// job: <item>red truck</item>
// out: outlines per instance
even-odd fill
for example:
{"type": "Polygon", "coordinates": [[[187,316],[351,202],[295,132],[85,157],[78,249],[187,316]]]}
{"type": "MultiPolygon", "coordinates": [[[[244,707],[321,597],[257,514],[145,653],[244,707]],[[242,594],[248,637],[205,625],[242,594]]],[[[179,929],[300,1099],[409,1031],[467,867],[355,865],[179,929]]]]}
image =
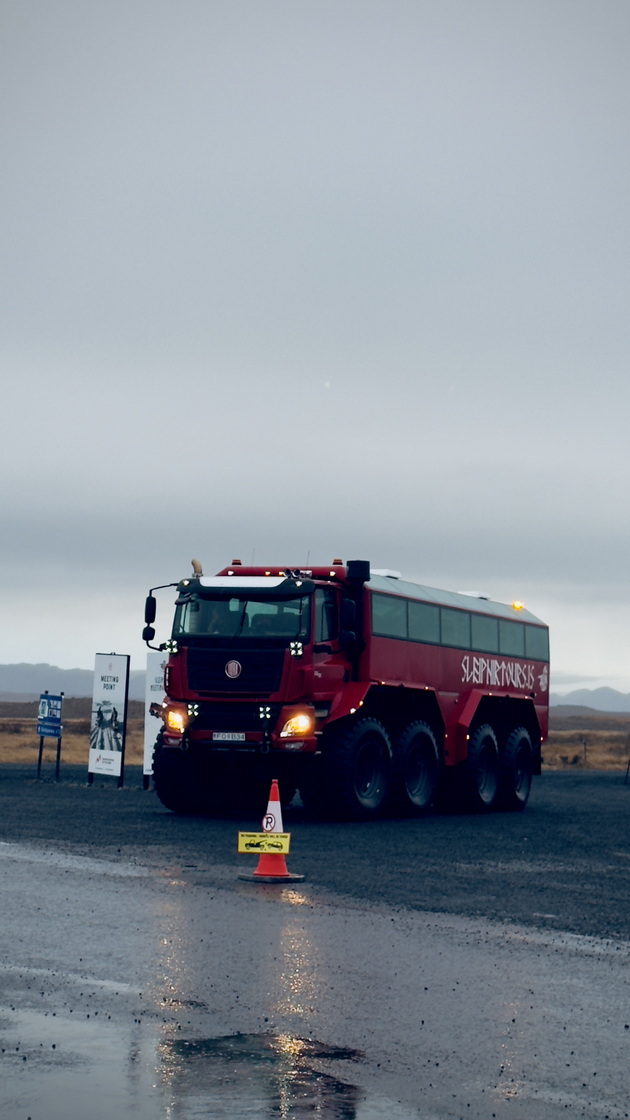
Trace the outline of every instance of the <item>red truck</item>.
{"type": "MultiPolygon", "coordinates": [[[[549,629],[519,603],[502,604],[481,596],[443,591],[402,580],[397,573],[371,570],[369,561],[334,561],[326,568],[248,567],[235,560],[215,576],[205,577],[195,560],[191,577],[166,586],[178,588],[171,639],[158,648],[168,651],[162,721],[153,758],[154,787],[164,805],[177,813],[202,813],[236,806],[264,810],[271,777],[278,779],[285,804],[298,792],[307,812],[364,820],[389,811],[420,814],[437,804],[452,803],[467,811],[522,810],[527,803],[533,775],[541,773],[541,747],[548,729],[549,629]]],[[[144,640],[150,647],[155,638],[156,598],[152,587],[146,602],[144,640]]]]}

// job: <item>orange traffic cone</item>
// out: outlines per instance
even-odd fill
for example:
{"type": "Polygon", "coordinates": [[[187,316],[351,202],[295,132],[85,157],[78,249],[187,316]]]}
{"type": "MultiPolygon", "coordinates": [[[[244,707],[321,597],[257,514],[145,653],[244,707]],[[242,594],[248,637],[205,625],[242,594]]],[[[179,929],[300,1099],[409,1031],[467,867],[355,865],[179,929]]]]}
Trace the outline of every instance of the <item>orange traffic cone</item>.
{"type": "MultiPolygon", "coordinates": [[[[262,852],[259,857],[258,864],[255,871],[252,875],[240,875],[239,878],[247,881],[278,882],[284,883],[303,881],[304,876],[288,873],[284,852],[262,852]]],[[[284,833],[278,781],[274,778],[271,783],[267,811],[262,821],[262,826],[265,834],[284,833]]]]}

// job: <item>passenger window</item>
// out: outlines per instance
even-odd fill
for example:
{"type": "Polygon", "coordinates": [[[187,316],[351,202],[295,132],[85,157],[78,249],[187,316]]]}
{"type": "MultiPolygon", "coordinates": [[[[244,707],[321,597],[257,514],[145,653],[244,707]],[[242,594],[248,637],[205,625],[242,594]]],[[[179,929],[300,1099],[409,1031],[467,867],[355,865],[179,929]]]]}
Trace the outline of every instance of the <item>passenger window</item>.
{"type": "Polygon", "coordinates": [[[372,593],[372,631],[375,635],[407,639],[407,604],[406,600],[392,596],[372,593]]]}
{"type": "Polygon", "coordinates": [[[549,651],[548,632],[546,628],[526,625],[525,628],[525,640],[526,656],[532,659],[546,661],[549,659],[549,651]]]}
{"type": "Polygon", "coordinates": [[[470,648],[470,616],[467,612],[446,608],[441,608],[441,641],[443,645],[464,648],[470,648]]]}
{"type": "Polygon", "coordinates": [[[499,643],[498,620],[487,616],[471,614],[472,649],[484,652],[499,653],[499,643]]]}
{"type": "Polygon", "coordinates": [[[499,652],[504,655],[520,657],[525,656],[525,627],[522,623],[500,620],[499,625],[499,652]]]}
{"type": "Polygon", "coordinates": [[[314,638],[315,642],[324,642],[336,639],[338,635],[338,616],[337,593],[332,589],[315,589],[315,633],[314,638]]]}
{"type": "Polygon", "coordinates": [[[436,644],[440,643],[440,627],[439,608],[435,605],[420,602],[408,601],[408,615],[409,637],[412,640],[436,644]]]}

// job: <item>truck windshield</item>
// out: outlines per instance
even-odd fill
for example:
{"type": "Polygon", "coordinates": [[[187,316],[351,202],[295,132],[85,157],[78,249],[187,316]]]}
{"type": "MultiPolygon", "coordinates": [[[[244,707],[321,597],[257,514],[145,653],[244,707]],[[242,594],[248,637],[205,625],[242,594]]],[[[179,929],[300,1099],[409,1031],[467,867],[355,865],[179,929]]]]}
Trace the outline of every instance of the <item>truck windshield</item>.
{"type": "Polygon", "coordinates": [[[272,638],[308,640],[310,629],[310,596],[303,596],[293,599],[271,600],[267,598],[237,597],[216,599],[194,598],[176,607],[172,638],[193,637],[213,637],[225,639],[239,637],[249,639],[272,638]]]}

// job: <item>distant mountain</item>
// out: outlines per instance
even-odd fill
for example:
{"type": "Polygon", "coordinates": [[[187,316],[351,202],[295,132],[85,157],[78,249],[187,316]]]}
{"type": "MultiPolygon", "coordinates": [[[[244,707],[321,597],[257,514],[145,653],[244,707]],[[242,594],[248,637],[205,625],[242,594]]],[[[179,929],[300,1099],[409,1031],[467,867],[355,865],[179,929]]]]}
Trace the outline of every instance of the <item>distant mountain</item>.
{"type": "MultiPolygon", "coordinates": [[[[66,697],[91,697],[93,693],[93,671],[85,669],[64,669],[44,663],[40,664],[21,663],[0,666],[0,700],[34,699],[47,690],[53,694],[63,692],[66,697]]],[[[594,689],[580,689],[564,694],[550,693],[551,706],[577,706],[608,712],[630,713],[630,693],[623,693],[607,686],[594,689]]],[[[130,699],[145,700],[145,672],[141,670],[131,670],[129,694],[130,699]]]]}
{"type": "Polygon", "coordinates": [[[594,689],[578,689],[562,695],[550,693],[550,702],[552,706],[562,705],[587,707],[598,711],[630,713],[630,693],[624,693],[608,687],[601,687],[594,689]]]}
{"type": "MultiPolygon", "coordinates": [[[[52,694],[64,693],[65,697],[91,697],[93,693],[93,671],[84,669],[64,669],[44,663],[40,664],[19,663],[10,665],[0,665],[0,699],[32,698],[37,697],[46,690],[52,694]]],[[[129,699],[143,700],[145,693],[145,671],[133,669],[130,673],[129,699]]]]}

